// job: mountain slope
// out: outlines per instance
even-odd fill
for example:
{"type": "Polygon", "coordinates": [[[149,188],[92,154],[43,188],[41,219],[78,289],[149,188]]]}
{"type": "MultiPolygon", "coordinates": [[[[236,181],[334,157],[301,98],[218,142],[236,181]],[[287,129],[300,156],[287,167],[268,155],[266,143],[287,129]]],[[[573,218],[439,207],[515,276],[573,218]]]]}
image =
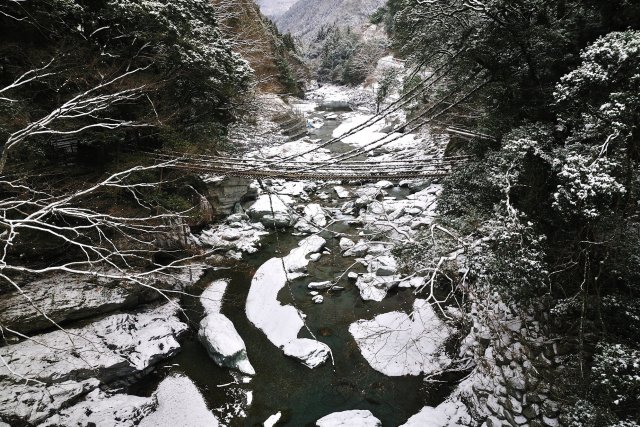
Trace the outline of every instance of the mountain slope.
{"type": "Polygon", "coordinates": [[[385,0],[299,0],[285,13],[274,20],[283,34],[289,32],[306,43],[311,42],[321,28],[332,25],[340,27],[358,27],[368,21],[369,16],[377,9],[385,4],[385,0]]]}
{"type": "Polygon", "coordinates": [[[257,3],[259,4],[261,11],[264,15],[269,17],[273,19],[285,13],[292,5],[299,0],[258,0],[257,3]]]}

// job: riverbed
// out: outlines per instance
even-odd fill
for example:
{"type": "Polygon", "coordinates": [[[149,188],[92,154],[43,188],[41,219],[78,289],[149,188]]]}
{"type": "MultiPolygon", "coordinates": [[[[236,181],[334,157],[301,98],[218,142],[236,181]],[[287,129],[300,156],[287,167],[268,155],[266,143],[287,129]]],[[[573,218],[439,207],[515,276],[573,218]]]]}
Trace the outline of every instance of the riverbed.
{"type": "MultiPolygon", "coordinates": [[[[246,317],[245,304],[253,275],[259,267],[269,259],[286,255],[304,237],[290,230],[280,230],[262,238],[260,251],[226,269],[210,271],[202,278],[194,292],[201,292],[204,286],[217,279],[230,279],[230,284],[226,293],[222,311],[233,323],[246,344],[248,356],[257,374],[245,384],[239,375],[218,366],[211,360],[194,333],[203,312],[197,298],[183,297],[182,305],[188,314],[192,330],[184,342],[180,354],[161,363],[154,372],[129,390],[133,394],[149,396],[165,376],[177,373],[188,376],[201,390],[208,404],[221,420],[228,420],[231,425],[260,425],[271,415],[281,412],[280,424],[293,426],[314,425],[316,420],[330,413],[355,409],[369,410],[386,426],[398,426],[426,405],[437,406],[453,388],[447,383],[425,385],[421,376],[389,377],[373,369],[363,357],[348,329],[351,324],[361,319],[370,319],[379,314],[395,311],[411,312],[415,297],[412,289],[394,289],[381,301],[363,301],[359,291],[344,272],[366,273],[366,268],[362,264],[342,255],[338,236],[348,236],[356,241],[363,226],[351,226],[339,219],[319,234],[327,240],[325,254],[316,262],[310,262],[307,276],[293,281],[279,293],[278,300],[283,304],[292,304],[306,315],[306,325],[317,339],[331,347],[332,359],[318,368],[310,369],[294,359],[285,356],[246,317]],[[343,291],[324,293],[324,304],[313,304],[307,288],[308,283],[335,279],[342,275],[342,279],[336,284],[345,287],[343,291]]],[[[325,120],[319,129],[311,129],[308,138],[317,144],[328,141],[345,116],[344,106],[331,105],[307,113],[308,118],[328,116],[337,119],[325,120]]],[[[320,183],[310,202],[318,203],[330,211],[337,211],[345,201],[335,197],[334,187],[339,184],[352,194],[364,184],[335,183],[320,183]],[[332,197],[317,197],[324,193],[332,197]]],[[[395,184],[385,192],[388,199],[403,200],[421,187],[417,186],[412,190],[395,184]]],[[[339,141],[327,147],[333,155],[345,153],[354,147],[339,141]]],[[[313,338],[304,328],[299,337],[313,338]]],[[[347,113],[346,117],[352,117],[358,113],[347,113]]]]}

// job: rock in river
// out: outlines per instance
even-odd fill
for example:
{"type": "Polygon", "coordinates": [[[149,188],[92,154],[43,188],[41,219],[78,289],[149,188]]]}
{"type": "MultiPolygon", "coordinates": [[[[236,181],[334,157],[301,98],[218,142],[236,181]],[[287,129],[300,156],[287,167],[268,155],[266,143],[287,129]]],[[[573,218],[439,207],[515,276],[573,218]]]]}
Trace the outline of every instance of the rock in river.
{"type": "Polygon", "coordinates": [[[200,328],[198,332],[198,337],[211,357],[218,365],[235,369],[247,375],[255,375],[255,371],[249,361],[244,342],[229,319],[221,313],[222,300],[228,284],[228,280],[217,280],[210,284],[201,295],[200,299],[205,311],[205,316],[200,323],[200,328]]]}
{"type": "Polygon", "coordinates": [[[369,410],[350,410],[346,411],[333,413],[321,418],[316,422],[316,426],[321,427],[381,427],[382,425],[379,419],[377,419],[369,410]]]}

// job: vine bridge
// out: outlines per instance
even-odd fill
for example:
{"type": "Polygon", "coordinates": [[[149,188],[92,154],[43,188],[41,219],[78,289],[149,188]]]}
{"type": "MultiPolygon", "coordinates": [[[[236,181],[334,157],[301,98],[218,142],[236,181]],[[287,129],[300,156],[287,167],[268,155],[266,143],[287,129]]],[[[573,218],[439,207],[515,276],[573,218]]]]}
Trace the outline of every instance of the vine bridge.
{"type": "Polygon", "coordinates": [[[267,178],[295,180],[332,180],[355,181],[412,179],[436,177],[442,177],[448,175],[454,167],[466,162],[467,156],[447,157],[437,157],[413,160],[394,160],[376,161],[372,160],[356,161],[343,161],[337,158],[323,161],[293,161],[286,159],[261,159],[237,158],[222,156],[188,155],[181,153],[155,152],[154,156],[157,161],[170,163],[168,167],[202,173],[208,173],[223,176],[230,176],[261,179],[267,178]]]}

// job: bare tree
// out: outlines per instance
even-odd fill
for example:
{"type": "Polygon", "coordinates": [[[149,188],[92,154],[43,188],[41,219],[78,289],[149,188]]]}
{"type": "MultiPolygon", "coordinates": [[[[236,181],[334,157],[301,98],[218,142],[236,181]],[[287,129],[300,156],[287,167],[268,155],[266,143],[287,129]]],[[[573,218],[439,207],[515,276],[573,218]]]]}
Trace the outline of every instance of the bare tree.
{"type": "MultiPolygon", "coordinates": [[[[30,122],[24,127],[11,133],[5,142],[0,159],[0,175],[4,172],[8,158],[9,152],[32,137],[44,135],[71,135],[94,129],[112,130],[124,127],[132,127],[149,126],[149,124],[109,117],[108,110],[118,104],[139,99],[144,96],[145,84],[124,88],[118,88],[117,84],[127,78],[148,68],[148,66],[125,71],[112,78],[105,79],[93,87],[73,96],[42,117],[30,122]]],[[[49,69],[56,59],[54,58],[44,66],[27,71],[17,78],[10,84],[0,89],[0,101],[11,103],[17,102],[16,98],[11,95],[12,91],[31,82],[50,76],[55,73],[49,69]]]]}

